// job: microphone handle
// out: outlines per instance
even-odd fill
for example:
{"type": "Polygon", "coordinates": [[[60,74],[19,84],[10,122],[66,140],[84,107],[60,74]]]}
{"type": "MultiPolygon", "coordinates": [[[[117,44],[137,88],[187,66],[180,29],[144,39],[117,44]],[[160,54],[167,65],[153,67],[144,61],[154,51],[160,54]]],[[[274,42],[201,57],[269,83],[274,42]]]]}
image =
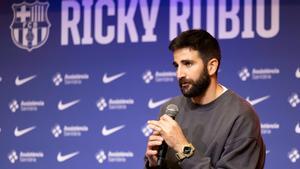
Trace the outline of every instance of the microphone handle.
{"type": "Polygon", "coordinates": [[[160,169],[162,166],[163,162],[165,159],[168,148],[168,146],[165,141],[163,141],[159,148],[158,154],[158,158],[157,165],[160,169]]]}

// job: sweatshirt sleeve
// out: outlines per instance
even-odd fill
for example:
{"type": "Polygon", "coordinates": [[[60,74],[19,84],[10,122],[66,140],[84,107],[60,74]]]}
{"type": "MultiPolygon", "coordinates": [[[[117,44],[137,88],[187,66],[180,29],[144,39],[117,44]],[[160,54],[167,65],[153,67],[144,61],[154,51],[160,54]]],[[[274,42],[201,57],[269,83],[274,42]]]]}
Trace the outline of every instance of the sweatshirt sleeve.
{"type": "Polygon", "coordinates": [[[260,132],[260,124],[259,120],[252,109],[247,107],[236,119],[232,125],[230,133],[225,139],[226,141],[223,149],[217,162],[212,163],[211,158],[203,152],[195,150],[195,154],[190,158],[185,159],[178,164],[184,169],[261,169],[264,167],[265,155],[265,146],[262,139],[260,132]]]}
{"type": "Polygon", "coordinates": [[[264,146],[261,141],[254,138],[244,138],[246,139],[241,139],[231,143],[225,146],[224,151],[220,159],[216,164],[216,166],[212,165],[210,157],[206,157],[200,152],[196,150],[194,155],[190,158],[184,159],[181,163],[180,161],[180,166],[184,169],[242,169],[258,169],[263,168],[264,163],[261,159],[262,157],[265,158],[265,150],[264,146]]]}

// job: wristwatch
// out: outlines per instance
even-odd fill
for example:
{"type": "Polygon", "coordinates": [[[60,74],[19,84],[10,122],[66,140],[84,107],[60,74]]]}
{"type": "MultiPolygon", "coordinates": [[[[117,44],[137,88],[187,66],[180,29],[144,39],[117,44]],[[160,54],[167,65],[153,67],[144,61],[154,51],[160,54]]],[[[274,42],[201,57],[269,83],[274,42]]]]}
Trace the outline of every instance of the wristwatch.
{"type": "Polygon", "coordinates": [[[183,159],[191,157],[194,153],[195,150],[194,146],[190,143],[186,145],[185,144],[182,150],[182,152],[179,152],[175,154],[177,159],[180,161],[184,160],[183,159]]]}

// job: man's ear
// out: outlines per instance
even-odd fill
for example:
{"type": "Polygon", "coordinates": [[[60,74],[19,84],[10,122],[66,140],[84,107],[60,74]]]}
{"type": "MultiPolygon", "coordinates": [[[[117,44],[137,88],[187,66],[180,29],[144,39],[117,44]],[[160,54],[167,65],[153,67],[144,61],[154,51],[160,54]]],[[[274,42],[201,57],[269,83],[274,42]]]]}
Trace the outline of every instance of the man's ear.
{"type": "Polygon", "coordinates": [[[208,61],[207,67],[208,73],[210,76],[214,74],[216,74],[217,69],[219,64],[219,62],[216,58],[212,58],[212,59],[208,61]]]}

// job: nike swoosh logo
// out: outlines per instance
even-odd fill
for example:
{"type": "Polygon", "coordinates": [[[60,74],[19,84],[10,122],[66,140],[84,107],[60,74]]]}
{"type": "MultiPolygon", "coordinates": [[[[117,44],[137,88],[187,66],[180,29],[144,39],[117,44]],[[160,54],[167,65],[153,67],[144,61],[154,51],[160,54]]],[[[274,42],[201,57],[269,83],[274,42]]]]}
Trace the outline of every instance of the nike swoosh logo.
{"type": "Polygon", "coordinates": [[[295,71],[296,78],[300,78],[300,68],[297,68],[296,73],[295,71]]]}
{"type": "Polygon", "coordinates": [[[70,159],[79,154],[79,151],[71,153],[64,155],[62,155],[60,151],[57,155],[57,161],[59,162],[63,162],[70,159]]]}
{"type": "Polygon", "coordinates": [[[106,83],[110,83],[125,75],[127,73],[123,72],[115,75],[109,76],[105,73],[102,79],[103,83],[108,84],[106,83]]]}
{"type": "Polygon", "coordinates": [[[32,75],[34,76],[31,76],[21,79],[20,78],[18,75],[15,80],[15,84],[16,86],[20,86],[32,80],[36,77],[36,75],[32,75]]]}
{"type": "Polygon", "coordinates": [[[17,126],[14,131],[14,135],[17,137],[19,137],[28,133],[36,128],[36,126],[34,126],[20,130],[19,130],[17,126]]]}
{"type": "Polygon", "coordinates": [[[295,128],[295,132],[298,134],[300,134],[300,124],[298,122],[295,128]]]}
{"type": "Polygon", "coordinates": [[[151,98],[148,103],[148,108],[152,109],[156,108],[170,100],[172,98],[168,98],[161,100],[157,101],[153,101],[153,99],[151,98]]]}
{"type": "Polygon", "coordinates": [[[271,96],[263,96],[265,97],[261,97],[256,99],[250,100],[250,98],[248,97],[245,99],[253,106],[259,103],[264,101],[270,97],[271,96]]]}
{"type": "Polygon", "coordinates": [[[69,108],[73,106],[79,102],[81,101],[79,100],[80,99],[76,100],[66,103],[62,103],[62,101],[60,100],[57,107],[58,107],[59,110],[62,111],[69,108]]]}
{"type": "Polygon", "coordinates": [[[104,136],[108,136],[120,130],[126,126],[124,125],[119,125],[121,126],[114,127],[110,129],[107,129],[105,125],[102,129],[102,135],[104,136]]]}

